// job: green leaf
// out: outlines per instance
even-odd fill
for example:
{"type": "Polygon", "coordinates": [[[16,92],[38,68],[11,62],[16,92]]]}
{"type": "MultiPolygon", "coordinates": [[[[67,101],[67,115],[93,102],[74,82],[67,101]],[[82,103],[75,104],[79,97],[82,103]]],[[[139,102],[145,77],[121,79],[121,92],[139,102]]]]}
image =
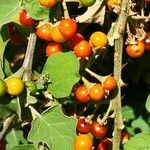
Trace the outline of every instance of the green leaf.
{"type": "Polygon", "coordinates": [[[8,144],[7,145],[7,150],[12,150],[12,148],[21,144],[27,144],[27,140],[23,137],[23,132],[21,130],[15,131],[17,130],[11,129],[13,130],[6,135],[6,140],[8,144]]]}
{"type": "Polygon", "coordinates": [[[49,9],[47,9],[47,8],[40,5],[38,0],[27,0],[29,1],[24,0],[23,6],[32,18],[36,20],[41,20],[48,19],[49,15],[49,9]]]}
{"type": "Polygon", "coordinates": [[[126,120],[124,121],[128,121],[127,122],[131,120],[135,119],[135,116],[133,108],[130,108],[132,107],[125,105],[127,106],[123,106],[122,110],[124,119],[126,120]]]}
{"type": "Polygon", "coordinates": [[[136,120],[132,121],[131,125],[134,131],[135,130],[139,130],[143,132],[150,132],[150,127],[148,123],[144,120],[145,119],[141,117],[143,116],[139,116],[136,120]]]}
{"type": "Polygon", "coordinates": [[[19,13],[21,6],[21,1],[17,0],[0,0],[0,5],[1,9],[0,14],[0,26],[1,26],[12,21],[16,15],[17,14],[19,13]]]}
{"type": "Polygon", "coordinates": [[[76,135],[76,119],[72,117],[70,117],[70,118],[64,115],[60,106],[58,105],[56,105],[42,114],[42,115],[38,117],[32,122],[31,126],[32,128],[29,134],[28,139],[28,140],[32,142],[36,142],[36,143],[41,141],[46,142],[49,146],[51,150],[60,150],[60,146],[61,148],[61,150],[73,150],[73,142],[74,138],[76,135]]]}
{"type": "Polygon", "coordinates": [[[71,52],[61,53],[56,54],[51,57],[48,58],[43,70],[43,74],[48,74],[51,82],[52,82],[48,87],[49,92],[55,97],[57,98],[61,98],[69,96],[71,92],[73,86],[78,82],[80,78],[79,73],[79,62],[75,55],[71,52]]]}
{"type": "Polygon", "coordinates": [[[27,103],[30,104],[34,104],[38,101],[37,100],[34,96],[30,95],[30,91],[28,89],[27,91],[27,103]]]}
{"type": "Polygon", "coordinates": [[[124,149],[125,150],[149,150],[150,148],[150,133],[140,133],[136,135],[132,138],[126,143],[125,142],[124,149]]]}
{"type": "Polygon", "coordinates": [[[25,145],[21,145],[13,147],[13,149],[11,150],[38,150],[37,146],[36,146],[32,144],[25,144],[27,145],[23,144],[25,145]]]}
{"type": "Polygon", "coordinates": [[[11,100],[11,98],[7,96],[3,96],[5,97],[1,97],[0,100],[0,109],[1,113],[0,114],[0,118],[5,118],[9,116],[10,115],[15,112],[16,113],[20,116],[21,114],[21,110],[19,100],[20,99],[16,98],[11,100]]]}
{"type": "Polygon", "coordinates": [[[147,111],[149,111],[150,113],[150,95],[149,95],[146,102],[146,107],[147,111]]]}

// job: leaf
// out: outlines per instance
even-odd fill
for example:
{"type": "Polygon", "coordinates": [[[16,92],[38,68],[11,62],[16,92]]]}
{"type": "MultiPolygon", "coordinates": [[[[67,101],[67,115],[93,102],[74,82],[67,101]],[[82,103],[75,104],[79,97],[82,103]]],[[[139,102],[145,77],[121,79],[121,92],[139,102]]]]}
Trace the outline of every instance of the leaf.
{"type": "Polygon", "coordinates": [[[149,111],[150,113],[150,95],[149,95],[146,101],[146,107],[147,111],[149,111]]]}
{"type": "Polygon", "coordinates": [[[1,9],[0,14],[0,26],[1,26],[12,21],[16,15],[17,14],[19,13],[21,6],[21,1],[17,0],[0,0],[0,5],[1,9]]]}
{"type": "Polygon", "coordinates": [[[128,121],[127,122],[131,120],[135,119],[135,117],[134,110],[130,107],[126,105],[127,106],[123,106],[122,110],[124,119],[126,120],[124,121],[128,121]]]}
{"type": "Polygon", "coordinates": [[[21,144],[27,144],[27,140],[23,137],[23,132],[21,130],[15,131],[17,130],[11,129],[13,130],[6,135],[6,140],[8,144],[7,145],[7,150],[12,150],[12,148],[21,144]]]}
{"type": "Polygon", "coordinates": [[[47,8],[40,5],[38,0],[32,0],[28,1],[24,0],[24,2],[23,6],[32,18],[36,20],[41,20],[48,19],[49,15],[49,9],[47,9],[47,8]]]}
{"type": "Polygon", "coordinates": [[[60,106],[58,105],[53,107],[52,108],[45,112],[39,117],[38,117],[32,122],[31,126],[32,128],[29,134],[28,139],[28,140],[32,142],[36,142],[36,143],[41,141],[46,142],[49,146],[51,150],[60,150],[60,146],[61,148],[61,150],[72,150],[73,148],[73,142],[74,138],[76,135],[76,119],[72,117],[73,118],[66,117],[63,113],[60,106]]]}
{"type": "Polygon", "coordinates": [[[150,148],[150,133],[140,133],[136,135],[132,138],[126,143],[125,142],[124,149],[125,150],[149,150],[150,148]]]}
{"type": "Polygon", "coordinates": [[[75,55],[71,52],[61,53],[61,52],[57,54],[56,54],[53,56],[48,58],[46,62],[43,70],[43,74],[48,74],[51,82],[52,82],[48,87],[49,92],[55,97],[58,98],[63,98],[69,96],[71,92],[72,88],[74,85],[74,84],[78,82],[80,78],[79,73],[79,62],[75,55]]]}
{"type": "Polygon", "coordinates": [[[25,144],[27,145],[23,144],[25,145],[21,145],[13,147],[13,149],[11,150],[38,150],[37,146],[36,146],[32,144],[25,144]]]}
{"type": "Polygon", "coordinates": [[[148,123],[144,120],[144,117],[143,119],[140,115],[136,120],[132,121],[131,125],[134,131],[135,129],[135,131],[138,130],[144,132],[150,132],[150,127],[148,123]]]}
{"type": "Polygon", "coordinates": [[[30,104],[34,104],[38,101],[37,100],[34,96],[30,95],[30,91],[28,89],[27,91],[27,103],[30,104]]]}

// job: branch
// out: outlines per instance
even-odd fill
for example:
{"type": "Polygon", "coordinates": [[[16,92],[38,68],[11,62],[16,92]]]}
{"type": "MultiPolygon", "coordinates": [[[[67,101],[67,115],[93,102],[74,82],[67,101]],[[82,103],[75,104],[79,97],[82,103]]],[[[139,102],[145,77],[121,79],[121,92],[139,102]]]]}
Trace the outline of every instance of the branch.
{"type": "Polygon", "coordinates": [[[32,71],[32,67],[34,52],[36,41],[36,37],[35,33],[31,33],[29,37],[29,39],[26,53],[24,61],[22,67],[14,74],[12,75],[15,76],[24,77],[25,79],[26,80],[31,78],[32,71]]]}
{"type": "Polygon", "coordinates": [[[12,121],[15,117],[15,114],[11,115],[13,116],[8,117],[5,121],[3,125],[3,128],[1,132],[0,133],[0,141],[2,139],[5,133],[9,127],[12,121]]]}
{"type": "Polygon", "coordinates": [[[112,101],[110,101],[109,104],[109,106],[104,116],[100,121],[101,124],[103,125],[107,119],[111,110],[112,106],[112,101]]]}
{"type": "Polygon", "coordinates": [[[125,29],[125,28],[127,21],[128,16],[130,7],[130,4],[128,0],[122,0],[121,8],[120,13],[120,14],[118,17],[118,19],[114,27],[115,30],[114,31],[113,36],[115,44],[114,63],[114,76],[115,78],[118,82],[118,93],[116,97],[112,100],[113,107],[115,115],[114,121],[114,125],[113,142],[113,150],[119,150],[120,145],[120,141],[121,131],[124,127],[123,123],[123,119],[121,105],[121,87],[120,82],[121,78],[122,62],[122,54],[124,41],[123,40],[123,36],[125,29]]]}
{"type": "Polygon", "coordinates": [[[103,24],[104,20],[105,10],[104,3],[105,5],[105,0],[101,0],[103,1],[96,0],[96,1],[92,6],[88,7],[87,11],[82,15],[81,15],[77,17],[76,16],[76,21],[81,23],[85,22],[84,23],[86,22],[87,23],[95,22],[96,21],[98,23],[103,24]]]}
{"type": "Polygon", "coordinates": [[[116,22],[117,23],[112,24],[112,26],[107,36],[107,37],[109,41],[109,45],[113,46],[114,45],[114,41],[117,39],[119,39],[122,35],[123,37],[123,35],[125,28],[127,20],[129,14],[130,6],[130,1],[124,0],[122,0],[122,4],[121,6],[120,13],[116,22]]]}

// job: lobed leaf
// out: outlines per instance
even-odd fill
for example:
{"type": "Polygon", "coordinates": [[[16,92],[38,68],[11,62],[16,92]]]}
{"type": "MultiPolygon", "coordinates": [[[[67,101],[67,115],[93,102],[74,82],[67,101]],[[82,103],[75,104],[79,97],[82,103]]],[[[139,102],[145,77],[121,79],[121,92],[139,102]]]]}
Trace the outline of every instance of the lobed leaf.
{"type": "Polygon", "coordinates": [[[76,119],[72,117],[73,118],[66,117],[63,113],[61,107],[58,105],[56,105],[45,112],[34,120],[31,125],[32,128],[28,136],[28,140],[32,142],[40,142],[42,141],[48,144],[51,150],[72,150],[73,148],[73,142],[74,138],[76,135],[76,119]]]}
{"type": "Polygon", "coordinates": [[[51,82],[52,82],[48,87],[49,92],[55,97],[58,98],[63,98],[69,96],[71,92],[74,85],[78,82],[80,78],[79,73],[79,62],[75,55],[71,52],[61,53],[56,54],[53,56],[48,58],[43,69],[43,74],[48,74],[51,82]]]}

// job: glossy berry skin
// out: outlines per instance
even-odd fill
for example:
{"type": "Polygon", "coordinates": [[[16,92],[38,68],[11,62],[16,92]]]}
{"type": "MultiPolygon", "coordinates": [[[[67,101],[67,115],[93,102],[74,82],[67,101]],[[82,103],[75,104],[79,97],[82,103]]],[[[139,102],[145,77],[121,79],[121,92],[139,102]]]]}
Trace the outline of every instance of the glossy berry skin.
{"type": "Polygon", "coordinates": [[[109,139],[105,138],[107,139],[103,139],[99,144],[97,150],[111,150],[112,148],[112,143],[109,139]]]}
{"type": "Polygon", "coordinates": [[[1,79],[0,80],[0,97],[4,96],[6,92],[6,86],[5,82],[1,79]]]}
{"type": "Polygon", "coordinates": [[[75,45],[74,49],[73,49],[76,56],[81,58],[85,58],[90,56],[92,52],[92,49],[90,45],[87,41],[84,40],[80,42],[76,45],[75,45]]]}
{"type": "Polygon", "coordinates": [[[75,92],[75,96],[78,102],[85,103],[89,101],[89,97],[88,88],[84,85],[82,85],[78,87],[75,92]]]}
{"type": "Polygon", "coordinates": [[[49,8],[53,7],[58,1],[56,0],[39,0],[39,3],[43,6],[49,8]]]}
{"type": "Polygon", "coordinates": [[[75,35],[77,31],[77,23],[72,19],[68,18],[63,20],[62,20],[59,25],[59,29],[61,33],[64,37],[69,38],[75,35]]]}
{"type": "Polygon", "coordinates": [[[39,38],[47,41],[51,41],[52,40],[51,35],[51,31],[50,33],[51,27],[51,25],[49,24],[45,24],[37,28],[36,33],[36,34],[39,38]]]}
{"type": "Polygon", "coordinates": [[[122,131],[121,136],[121,140],[123,144],[127,142],[130,138],[130,136],[128,132],[126,131],[122,131]]]}
{"type": "Polygon", "coordinates": [[[3,139],[1,140],[0,141],[0,150],[6,150],[6,143],[3,139]]]}
{"type": "Polygon", "coordinates": [[[87,7],[89,7],[93,5],[96,1],[97,0],[80,0],[82,6],[87,7]]]}
{"type": "Polygon", "coordinates": [[[147,33],[146,38],[142,41],[144,42],[145,50],[150,51],[150,33],[147,33]]]}
{"type": "Polygon", "coordinates": [[[108,132],[108,126],[106,125],[101,126],[97,121],[93,121],[91,125],[91,134],[96,138],[102,138],[106,136],[108,132]]]}
{"type": "Polygon", "coordinates": [[[144,43],[139,41],[138,40],[137,44],[131,44],[126,47],[126,51],[129,57],[134,58],[139,58],[143,55],[145,50],[144,43]]]}
{"type": "Polygon", "coordinates": [[[25,10],[22,10],[20,14],[19,15],[19,21],[21,25],[28,27],[32,27],[35,23],[35,22],[29,15],[25,10]]]}
{"type": "Polygon", "coordinates": [[[78,133],[85,134],[89,133],[91,128],[91,127],[90,123],[86,122],[85,118],[79,118],[77,124],[77,128],[76,128],[78,133]]]}
{"type": "Polygon", "coordinates": [[[76,136],[74,142],[74,150],[92,150],[92,146],[93,144],[92,140],[88,135],[84,134],[79,134],[81,135],[76,136]]]}
{"type": "Polygon", "coordinates": [[[105,94],[104,88],[103,88],[101,84],[97,83],[89,89],[89,95],[92,100],[96,101],[100,101],[104,98],[105,94]]]}
{"type": "Polygon", "coordinates": [[[106,47],[108,43],[108,41],[107,37],[103,32],[97,31],[98,32],[94,32],[90,37],[89,43],[94,47],[98,47],[103,48],[101,47],[106,47]]]}
{"type": "Polygon", "coordinates": [[[106,78],[103,83],[103,88],[106,90],[112,91],[113,90],[117,87],[117,84],[115,78],[112,76],[110,76],[106,78]]]}
{"type": "Polygon", "coordinates": [[[51,31],[50,30],[52,40],[58,43],[63,43],[66,39],[61,33],[58,26],[56,26],[52,28],[51,31]]]}
{"type": "Polygon", "coordinates": [[[24,82],[18,77],[11,77],[6,80],[7,93],[13,96],[17,96],[21,94],[23,92],[24,88],[24,82]]]}
{"type": "Polygon", "coordinates": [[[61,44],[54,42],[52,42],[48,44],[46,48],[46,56],[50,56],[61,51],[62,51],[62,47],[61,44]]]}
{"type": "Polygon", "coordinates": [[[84,37],[81,35],[83,34],[77,33],[75,35],[67,40],[67,44],[71,47],[74,47],[75,46],[80,42],[84,40],[84,37]]]}

